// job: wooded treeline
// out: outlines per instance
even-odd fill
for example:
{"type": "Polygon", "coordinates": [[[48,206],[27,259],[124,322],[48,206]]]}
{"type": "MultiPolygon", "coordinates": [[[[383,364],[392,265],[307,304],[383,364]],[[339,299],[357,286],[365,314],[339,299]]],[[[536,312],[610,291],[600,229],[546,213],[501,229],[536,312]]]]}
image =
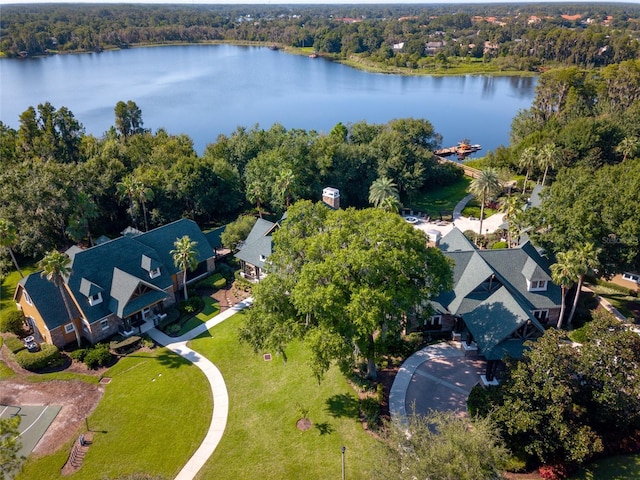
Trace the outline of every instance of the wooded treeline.
{"type": "Polygon", "coordinates": [[[462,174],[455,166],[440,165],[431,152],[440,145],[440,137],[427,120],[401,119],[382,125],[361,122],[347,126],[337,124],[328,135],[297,129],[288,130],[277,124],[268,129],[238,127],[230,136],[221,135],[198,156],[188,135],[172,135],[162,129],[152,133],[143,128],[142,113],[133,102],[119,102],[115,109],[115,125],[101,139],[85,133],[81,124],[66,107],[56,108],[48,103],[29,108],[20,117],[20,127],[16,130],[0,123],[1,167],[0,178],[0,218],[10,221],[18,231],[13,249],[23,255],[37,258],[46,251],[75,241],[87,244],[102,234],[113,237],[130,225],[142,230],[155,227],[183,217],[193,218],[203,225],[218,225],[234,219],[242,212],[257,208],[259,212],[282,213],[288,204],[299,199],[319,199],[323,188],[329,186],[339,188],[344,206],[368,206],[368,188],[379,177],[394,178],[405,199],[424,188],[455,180],[462,174]]]}
{"type": "Polygon", "coordinates": [[[0,22],[0,51],[9,56],[42,55],[51,52],[90,51],[144,44],[187,43],[218,41],[243,42],[261,42],[293,47],[313,47],[316,51],[345,58],[356,54],[375,64],[416,69],[465,59],[480,58],[487,62],[494,62],[502,69],[535,70],[549,63],[584,66],[600,66],[639,57],[640,6],[627,4],[590,4],[449,5],[429,6],[404,5],[328,6],[207,5],[189,6],[117,5],[24,5],[3,7],[0,22]]]}

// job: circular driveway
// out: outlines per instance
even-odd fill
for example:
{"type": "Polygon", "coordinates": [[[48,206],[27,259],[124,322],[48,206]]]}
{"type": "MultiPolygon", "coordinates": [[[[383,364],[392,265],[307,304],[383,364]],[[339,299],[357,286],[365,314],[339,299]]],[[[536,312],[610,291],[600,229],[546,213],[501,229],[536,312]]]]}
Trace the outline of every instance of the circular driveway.
{"type": "Polygon", "coordinates": [[[444,411],[455,411],[461,413],[466,413],[466,401],[472,388],[481,381],[480,376],[485,370],[486,362],[478,358],[475,352],[469,352],[466,356],[459,343],[448,342],[428,346],[415,353],[404,362],[395,378],[390,394],[390,411],[392,416],[402,421],[409,414],[413,413],[425,415],[431,410],[444,411]]]}

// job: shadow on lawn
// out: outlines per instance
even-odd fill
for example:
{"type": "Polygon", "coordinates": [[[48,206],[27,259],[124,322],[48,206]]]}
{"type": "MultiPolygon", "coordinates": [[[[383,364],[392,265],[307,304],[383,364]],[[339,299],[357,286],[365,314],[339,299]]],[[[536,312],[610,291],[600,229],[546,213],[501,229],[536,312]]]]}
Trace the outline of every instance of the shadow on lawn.
{"type": "Polygon", "coordinates": [[[347,394],[339,394],[331,397],[326,400],[327,409],[330,414],[335,417],[340,417],[359,418],[359,402],[351,396],[347,394]]]}
{"type": "Polygon", "coordinates": [[[326,422],[322,422],[324,423],[315,424],[315,428],[318,430],[320,435],[327,435],[332,433],[335,431],[334,427],[330,424],[326,422]]]}

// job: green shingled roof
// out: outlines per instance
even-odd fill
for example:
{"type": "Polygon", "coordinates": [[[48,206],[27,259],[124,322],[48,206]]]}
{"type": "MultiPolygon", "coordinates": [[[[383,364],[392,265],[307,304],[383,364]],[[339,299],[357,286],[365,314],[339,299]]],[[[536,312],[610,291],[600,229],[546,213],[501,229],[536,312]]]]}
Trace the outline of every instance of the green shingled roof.
{"type": "MultiPolygon", "coordinates": [[[[16,296],[18,295],[18,290],[22,288],[27,292],[34,306],[38,311],[49,330],[53,330],[70,322],[69,315],[58,287],[51,282],[41,276],[41,272],[37,272],[29,275],[19,281],[16,296]]],[[[69,297],[69,304],[73,316],[78,317],[79,313],[72,300],[69,297]]]]}
{"type": "Polygon", "coordinates": [[[221,238],[222,233],[226,230],[226,225],[210,230],[204,233],[204,234],[212,248],[215,250],[223,247],[222,243],[221,238]]]}
{"type": "Polygon", "coordinates": [[[186,235],[193,241],[197,243],[196,248],[198,264],[214,256],[213,249],[207,239],[198,226],[194,221],[187,219],[182,219],[134,237],[134,240],[143,244],[153,249],[156,253],[161,263],[171,276],[175,274],[180,270],[174,264],[173,258],[170,252],[175,248],[174,244],[176,240],[186,235]]]}
{"type": "Polygon", "coordinates": [[[81,279],[79,291],[86,297],[92,297],[101,292],[105,290],[98,285],[84,278],[81,279]]]}
{"type": "Polygon", "coordinates": [[[440,246],[447,257],[454,261],[453,275],[454,287],[451,291],[442,293],[434,299],[448,309],[452,314],[462,316],[468,329],[472,333],[484,355],[491,359],[500,359],[507,353],[517,358],[522,355],[523,341],[510,338],[514,331],[528,321],[542,332],[543,328],[531,313],[533,310],[558,308],[561,302],[561,289],[550,281],[548,260],[540,255],[529,242],[518,248],[493,250],[477,250],[456,227],[441,240],[440,246]],[[531,280],[548,280],[547,290],[532,292],[527,291],[527,276],[531,280]]]}

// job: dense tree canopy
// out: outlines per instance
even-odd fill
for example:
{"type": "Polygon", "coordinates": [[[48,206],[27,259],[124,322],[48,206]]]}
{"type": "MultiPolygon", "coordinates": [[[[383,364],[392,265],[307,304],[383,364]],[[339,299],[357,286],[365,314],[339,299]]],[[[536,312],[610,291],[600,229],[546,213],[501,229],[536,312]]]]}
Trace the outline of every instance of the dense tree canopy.
{"type": "Polygon", "coordinates": [[[595,171],[587,167],[578,167],[562,170],[553,184],[543,194],[544,201],[539,209],[533,209],[531,215],[534,227],[530,234],[531,238],[550,252],[561,252],[570,250],[577,246],[591,243],[598,248],[597,263],[597,273],[608,275],[627,270],[640,271],[640,205],[637,199],[637,193],[640,189],[640,159],[630,159],[616,165],[605,166],[595,171]]]}
{"type": "Polygon", "coordinates": [[[301,337],[310,344],[314,356],[312,368],[319,378],[333,361],[338,361],[345,370],[354,367],[354,358],[363,357],[367,360],[367,375],[376,377],[376,357],[384,347],[385,340],[401,333],[407,316],[424,300],[451,286],[451,270],[448,262],[438,249],[427,248],[424,234],[408,225],[399,215],[375,209],[353,210],[332,210],[322,203],[304,201],[293,204],[281,226],[274,234],[274,249],[267,266],[268,276],[254,288],[254,305],[248,315],[242,338],[257,350],[272,349],[282,353],[291,339],[301,337]]]}
{"type": "Polygon", "coordinates": [[[509,363],[506,377],[494,404],[496,419],[510,448],[521,452],[538,463],[580,465],[604,449],[615,453],[620,447],[620,441],[628,435],[636,435],[640,425],[640,378],[637,373],[640,360],[640,337],[606,312],[598,311],[586,329],[585,341],[581,345],[569,343],[558,330],[548,330],[543,337],[530,345],[522,361],[509,363]]]}
{"type": "Polygon", "coordinates": [[[389,425],[383,443],[379,444],[380,455],[374,459],[376,476],[379,480],[396,479],[442,480],[496,480],[502,478],[502,472],[507,462],[509,455],[492,421],[487,418],[469,418],[457,415],[453,412],[433,412],[426,416],[413,415],[408,418],[406,423],[395,422],[389,425]]]}

